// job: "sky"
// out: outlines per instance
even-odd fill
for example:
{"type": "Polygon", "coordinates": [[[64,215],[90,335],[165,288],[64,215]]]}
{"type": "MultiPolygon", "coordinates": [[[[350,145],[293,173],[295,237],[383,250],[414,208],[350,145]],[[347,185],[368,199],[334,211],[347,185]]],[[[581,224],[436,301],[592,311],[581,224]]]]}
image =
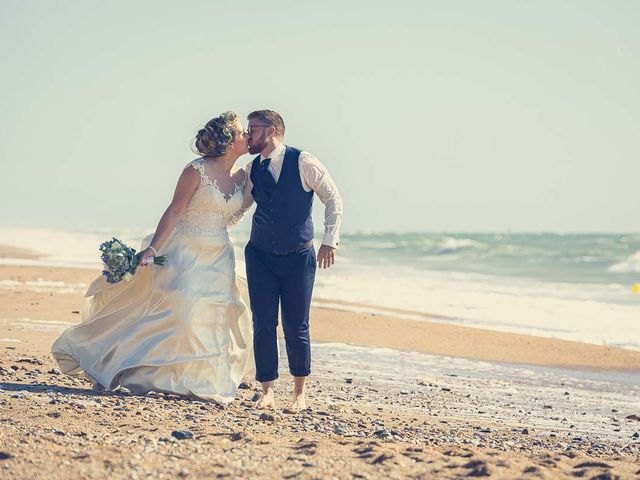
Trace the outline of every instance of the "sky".
{"type": "MultiPolygon", "coordinates": [[[[636,1],[473,1],[270,1],[216,2],[208,0],[161,1],[1,0],[0,15],[0,225],[74,229],[154,227],[169,202],[181,169],[196,156],[191,150],[194,135],[203,124],[226,109],[236,111],[244,119],[251,110],[268,108],[281,112],[287,126],[286,143],[312,152],[328,167],[344,199],[343,232],[468,231],[640,232],[640,88],[640,3],[636,1]]],[[[316,223],[321,223],[322,207],[316,200],[316,223]]],[[[248,155],[239,159],[241,166],[252,160],[248,155]]]]}

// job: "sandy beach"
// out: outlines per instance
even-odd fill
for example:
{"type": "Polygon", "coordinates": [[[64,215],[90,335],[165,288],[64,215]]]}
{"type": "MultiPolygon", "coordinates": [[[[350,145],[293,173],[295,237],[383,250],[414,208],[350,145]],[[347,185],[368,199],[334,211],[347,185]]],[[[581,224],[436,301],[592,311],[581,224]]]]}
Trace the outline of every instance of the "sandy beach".
{"type": "MultiPolygon", "coordinates": [[[[393,310],[376,309],[376,314],[351,311],[358,306],[317,298],[312,316],[315,368],[309,391],[311,410],[301,415],[256,411],[251,402],[259,386],[248,378],[235,402],[227,406],[158,394],[139,397],[125,391],[97,392],[85,381],[61,376],[48,352],[58,333],[80,321],[84,290],[98,273],[91,269],[0,264],[0,476],[6,478],[447,478],[486,476],[494,478],[634,478],[640,474],[640,381],[640,351],[449,325],[438,321],[395,318],[393,310]]],[[[35,260],[38,253],[1,247],[0,257],[35,260]]],[[[277,384],[282,407],[288,397],[288,376],[277,384]]]]}
{"type": "MultiPolygon", "coordinates": [[[[394,310],[377,308],[375,310],[386,311],[386,315],[347,311],[331,308],[317,308],[313,308],[313,320],[311,325],[313,340],[321,342],[335,342],[376,347],[382,347],[491,361],[571,368],[589,368],[640,371],[640,351],[627,350],[619,348],[451,325],[426,320],[422,321],[395,318],[394,310]]],[[[3,290],[3,300],[0,306],[0,318],[9,318],[13,315],[33,319],[62,322],[68,326],[78,322],[84,301],[82,296],[87,287],[96,276],[97,272],[89,269],[0,265],[0,279],[16,282],[3,290]]],[[[31,335],[28,341],[46,351],[51,342],[38,335],[31,335]]],[[[314,304],[320,307],[327,305],[342,305],[353,308],[354,304],[316,299],[314,304]]]]}

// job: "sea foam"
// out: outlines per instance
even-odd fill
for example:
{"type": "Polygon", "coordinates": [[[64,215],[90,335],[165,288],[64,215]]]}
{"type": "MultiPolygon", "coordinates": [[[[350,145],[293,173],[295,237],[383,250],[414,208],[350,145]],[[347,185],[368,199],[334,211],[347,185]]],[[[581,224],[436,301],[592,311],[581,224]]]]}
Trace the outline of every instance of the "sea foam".
{"type": "Polygon", "coordinates": [[[634,254],[628,257],[624,260],[613,265],[609,267],[608,271],[612,272],[621,273],[629,273],[640,272],[640,250],[634,254]]]}

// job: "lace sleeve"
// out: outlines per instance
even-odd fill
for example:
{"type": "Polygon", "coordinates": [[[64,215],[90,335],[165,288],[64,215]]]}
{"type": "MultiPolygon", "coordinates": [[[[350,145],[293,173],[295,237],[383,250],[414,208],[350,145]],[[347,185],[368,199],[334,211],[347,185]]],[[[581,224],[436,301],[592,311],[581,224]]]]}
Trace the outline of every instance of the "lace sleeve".
{"type": "Polygon", "coordinates": [[[253,205],[254,201],[251,191],[253,187],[250,177],[250,169],[251,163],[244,168],[244,182],[242,186],[242,205],[229,219],[227,223],[228,227],[234,226],[240,223],[249,209],[253,205]]]}
{"type": "Polygon", "coordinates": [[[184,170],[185,170],[190,167],[191,167],[197,171],[200,177],[201,181],[203,181],[206,175],[204,168],[202,164],[202,158],[197,158],[185,166],[184,170]]]}

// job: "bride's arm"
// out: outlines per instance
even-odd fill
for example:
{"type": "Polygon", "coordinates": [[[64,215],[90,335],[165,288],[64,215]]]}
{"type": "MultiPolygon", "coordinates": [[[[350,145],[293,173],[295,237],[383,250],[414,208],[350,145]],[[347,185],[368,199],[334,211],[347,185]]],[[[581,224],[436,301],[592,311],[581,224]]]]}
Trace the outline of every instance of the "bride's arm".
{"type": "Polygon", "coordinates": [[[139,264],[144,265],[151,262],[151,257],[156,256],[174,229],[178,221],[183,214],[200,181],[199,173],[193,168],[185,168],[178,181],[172,201],[162,216],[159,222],[154,235],[148,248],[140,252],[139,264]]]}

